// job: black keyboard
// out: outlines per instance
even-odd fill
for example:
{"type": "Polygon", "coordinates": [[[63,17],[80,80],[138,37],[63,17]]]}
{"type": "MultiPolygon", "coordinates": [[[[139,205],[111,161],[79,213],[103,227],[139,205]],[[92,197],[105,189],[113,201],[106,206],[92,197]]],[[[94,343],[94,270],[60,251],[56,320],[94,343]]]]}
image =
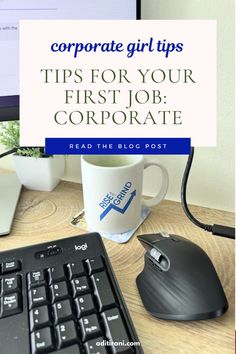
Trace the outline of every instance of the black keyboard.
{"type": "Polygon", "coordinates": [[[51,352],[59,354],[99,354],[112,353],[135,354],[143,353],[136,333],[126,307],[102,241],[100,235],[96,233],[88,234],[3,252],[0,253],[0,352],[4,354],[38,354],[51,352]]]}

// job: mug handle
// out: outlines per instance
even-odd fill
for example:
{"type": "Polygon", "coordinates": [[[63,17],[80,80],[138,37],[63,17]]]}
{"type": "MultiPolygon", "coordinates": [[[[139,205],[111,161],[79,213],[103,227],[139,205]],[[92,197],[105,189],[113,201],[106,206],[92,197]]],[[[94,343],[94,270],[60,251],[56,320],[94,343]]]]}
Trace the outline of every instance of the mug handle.
{"type": "Polygon", "coordinates": [[[152,207],[160,203],[164,198],[167,192],[169,183],[169,178],[167,169],[161,164],[156,162],[146,161],[144,159],[144,169],[148,168],[148,167],[153,165],[158,167],[161,169],[162,173],[162,185],[160,190],[158,194],[152,198],[146,200],[142,198],[142,205],[146,207],[152,207]]]}

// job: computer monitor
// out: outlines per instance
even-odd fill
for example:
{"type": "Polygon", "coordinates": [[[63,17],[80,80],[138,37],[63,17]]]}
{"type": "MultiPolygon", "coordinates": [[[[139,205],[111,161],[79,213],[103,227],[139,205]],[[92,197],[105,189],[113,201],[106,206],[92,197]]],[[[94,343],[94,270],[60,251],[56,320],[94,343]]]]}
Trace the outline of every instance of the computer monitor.
{"type": "MultiPolygon", "coordinates": [[[[140,19],[141,5],[141,0],[38,0],[20,0],[0,0],[0,98],[0,122],[4,121],[19,120],[19,20],[24,19],[123,19],[140,19]]],[[[0,236],[4,235],[9,233],[16,206],[20,192],[21,186],[16,176],[12,175],[0,174],[0,236]]]]}
{"type": "Polygon", "coordinates": [[[33,2],[30,0],[1,0],[0,7],[0,101],[0,121],[7,120],[14,120],[19,119],[19,56],[18,52],[19,46],[19,20],[22,19],[140,19],[140,0],[70,0],[66,1],[62,0],[37,0],[33,2]]]}

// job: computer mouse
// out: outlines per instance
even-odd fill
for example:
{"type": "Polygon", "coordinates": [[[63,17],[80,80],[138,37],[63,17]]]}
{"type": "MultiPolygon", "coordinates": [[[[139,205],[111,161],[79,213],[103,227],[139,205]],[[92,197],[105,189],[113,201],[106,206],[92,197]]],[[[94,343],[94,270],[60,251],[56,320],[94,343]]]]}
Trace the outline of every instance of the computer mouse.
{"type": "Polygon", "coordinates": [[[137,237],[146,250],[145,257],[145,265],[143,270],[138,276],[136,280],[137,286],[143,303],[146,310],[154,316],[162,319],[175,320],[201,320],[208,319],[220,316],[226,312],[228,308],[228,302],[216,271],[209,257],[199,246],[183,237],[164,232],[162,233],[141,235],[137,237]]]}

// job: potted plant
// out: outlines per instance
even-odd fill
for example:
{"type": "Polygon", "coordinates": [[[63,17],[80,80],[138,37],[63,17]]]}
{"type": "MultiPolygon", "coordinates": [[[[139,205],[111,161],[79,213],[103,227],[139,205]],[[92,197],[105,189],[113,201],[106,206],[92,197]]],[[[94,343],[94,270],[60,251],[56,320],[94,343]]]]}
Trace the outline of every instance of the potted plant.
{"type": "Polygon", "coordinates": [[[19,122],[13,121],[11,122],[7,122],[1,123],[0,130],[0,143],[3,144],[6,149],[13,150],[14,154],[14,160],[17,174],[22,184],[29,189],[45,191],[52,191],[57,185],[64,174],[65,160],[63,155],[46,155],[44,148],[19,147],[19,122]]]}

